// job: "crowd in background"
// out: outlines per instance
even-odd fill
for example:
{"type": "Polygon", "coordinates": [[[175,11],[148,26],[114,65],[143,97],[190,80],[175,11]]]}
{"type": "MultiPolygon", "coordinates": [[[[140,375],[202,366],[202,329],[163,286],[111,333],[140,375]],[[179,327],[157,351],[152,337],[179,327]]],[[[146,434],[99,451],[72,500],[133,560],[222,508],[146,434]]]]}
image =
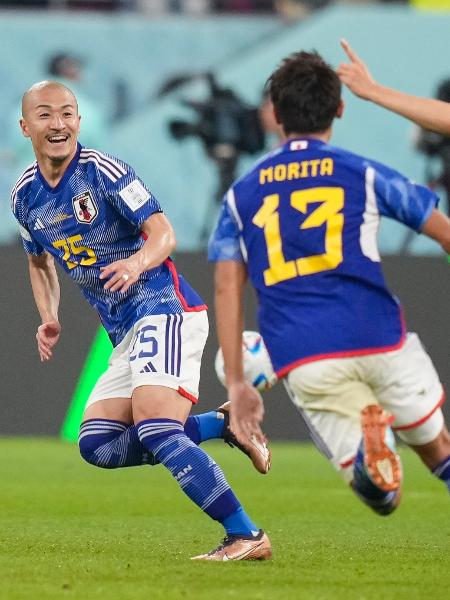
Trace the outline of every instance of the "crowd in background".
{"type": "MultiPolygon", "coordinates": [[[[288,20],[303,18],[312,12],[336,2],[336,0],[0,0],[0,7],[7,8],[31,8],[90,11],[135,11],[150,15],[175,13],[197,15],[217,13],[244,14],[276,14],[288,20]]],[[[380,3],[405,4],[409,0],[373,0],[380,3]]],[[[348,3],[356,3],[361,4],[370,2],[370,0],[347,0],[348,3]]]]}

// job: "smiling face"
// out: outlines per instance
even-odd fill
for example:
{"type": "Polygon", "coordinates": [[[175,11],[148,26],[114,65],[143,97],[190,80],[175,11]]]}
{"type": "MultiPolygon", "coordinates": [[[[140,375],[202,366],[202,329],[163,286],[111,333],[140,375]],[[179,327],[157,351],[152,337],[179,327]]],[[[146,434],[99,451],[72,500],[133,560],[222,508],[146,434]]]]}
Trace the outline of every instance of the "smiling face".
{"type": "Polygon", "coordinates": [[[25,93],[22,102],[22,117],[20,124],[24,136],[30,138],[39,164],[50,164],[54,166],[68,164],[76,153],[80,122],[76,98],[68,88],[59,83],[46,81],[34,85],[25,93]]]}

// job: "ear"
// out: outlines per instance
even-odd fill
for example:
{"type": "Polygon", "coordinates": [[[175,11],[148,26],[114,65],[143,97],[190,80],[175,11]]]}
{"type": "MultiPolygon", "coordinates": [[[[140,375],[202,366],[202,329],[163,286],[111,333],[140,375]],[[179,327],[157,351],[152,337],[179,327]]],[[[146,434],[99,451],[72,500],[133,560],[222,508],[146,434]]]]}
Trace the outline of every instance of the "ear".
{"type": "Polygon", "coordinates": [[[336,114],[336,118],[342,118],[344,112],[344,108],[345,106],[343,101],[341,98],[336,114]]]}
{"type": "Polygon", "coordinates": [[[22,131],[23,136],[26,137],[31,137],[26,122],[22,117],[19,122],[20,127],[22,131]]]}
{"type": "Polygon", "coordinates": [[[278,125],[282,125],[278,112],[277,108],[273,105],[273,110],[275,118],[276,121],[278,125]]]}

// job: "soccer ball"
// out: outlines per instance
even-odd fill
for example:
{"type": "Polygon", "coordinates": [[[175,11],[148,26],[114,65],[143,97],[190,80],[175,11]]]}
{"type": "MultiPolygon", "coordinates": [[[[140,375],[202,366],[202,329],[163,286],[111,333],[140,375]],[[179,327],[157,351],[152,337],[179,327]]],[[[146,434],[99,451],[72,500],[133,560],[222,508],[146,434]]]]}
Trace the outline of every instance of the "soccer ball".
{"type": "MultiPolygon", "coordinates": [[[[260,334],[255,331],[243,331],[242,344],[244,375],[246,380],[259,390],[262,391],[273,387],[277,381],[277,377],[274,371],[270,358],[263,340],[260,334]]],[[[224,363],[221,347],[216,353],[215,364],[215,371],[220,382],[225,385],[224,363]]]]}

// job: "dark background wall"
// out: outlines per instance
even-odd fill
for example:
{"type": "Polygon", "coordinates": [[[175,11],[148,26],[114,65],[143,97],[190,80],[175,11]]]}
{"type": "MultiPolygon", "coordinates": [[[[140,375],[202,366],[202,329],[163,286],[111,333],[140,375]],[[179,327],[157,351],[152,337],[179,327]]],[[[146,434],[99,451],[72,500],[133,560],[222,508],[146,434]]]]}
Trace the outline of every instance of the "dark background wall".
{"type": "MultiPolygon", "coordinates": [[[[39,322],[29,283],[26,258],[20,244],[2,247],[0,255],[0,295],[2,343],[0,347],[1,405],[0,435],[45,435],[58,433],[85,359],[98,325],[96,313],[88,306],[80,292],[67,276],[61,275],[61,302],[60,319],[64,329],[53,360],[45,364],[40,364],[34,336],[39,322]]],[[[450,329],[448,314],[448,299],[450,295],[450,266],[444,257],[386,257],[383,264],[386,278],[391,288],[402,300],[405,310],[408,328],[418,333],[431,356],[446,388],[450,388],[450,370],[448,344],[450,329]]],[[[214,408],[226,400],[225,390],[217,380],[213,368],[217,344],[214,322],[213,291],[213,269],[202,254],[181,254],[176,257],[177,268],[202,295],[210,307],[210,323],[211,329],[204,356],[199,405],[194,408],[195,413],[214,408]]],[[[308,436],[299,414],[291,404],[281,383],[265,393],[266,418],[264,428],[272,439],[303,439],[308,436]]],[[[246,329],[256,329],[254,296],[249,290],[246,303],[246,329]]],[[[450,422],[450,408],[446,407],[447,419],[450,422]]]]}

